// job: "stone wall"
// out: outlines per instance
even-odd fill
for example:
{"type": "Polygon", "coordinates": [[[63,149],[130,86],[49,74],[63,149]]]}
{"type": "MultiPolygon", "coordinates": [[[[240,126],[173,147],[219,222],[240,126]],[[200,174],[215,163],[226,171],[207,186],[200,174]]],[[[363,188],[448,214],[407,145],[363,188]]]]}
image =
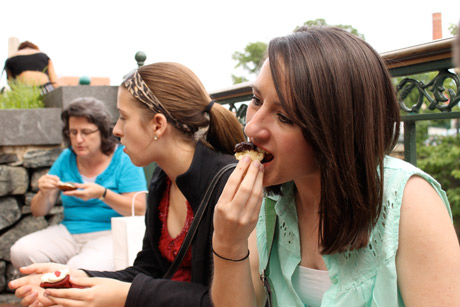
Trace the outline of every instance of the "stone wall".
{"type": "Polygon", "coordinates": [[[0,295],[12,291],[7,288],[7,283],[11,280],[19,276],[19,272],[14,268],[10,262],[10,248],[16,240],[25,235],[58,223],[62,220],[62,207],[59,200],[57,205],[51,210],[50,214],[44,217],[32,217],[30,209],[30,202],[32,198],[38,190],[38,178],[47,172],[52,164],[57,158],[62,150],[61,146],[47,147],[10,147],[7,151],[4,147],[0,152],[0,295]]]}
{"type": "Polygon", "coordinates": [[[74,99],[80,97],[94,97],[105,102],[115,122],[118,116],[116,105],[118,86],[62,86],[44,96],[45,109],[27,110],[0,110],[0,117],[0,307],[3,303],[2,298],[11,296],[11,291],[6,287],[9,281],[18,277],[19,273],[12,265],[10,261],[10,249],[16,240],[25,235],[58,223],[62,220],[62,207],[59,200],[48,216],[33,218],[30,209],[30,201],[38,190],[38,178],[47,172],[62,150],[61,146],[62,138],[60,113],[74,99]]]}

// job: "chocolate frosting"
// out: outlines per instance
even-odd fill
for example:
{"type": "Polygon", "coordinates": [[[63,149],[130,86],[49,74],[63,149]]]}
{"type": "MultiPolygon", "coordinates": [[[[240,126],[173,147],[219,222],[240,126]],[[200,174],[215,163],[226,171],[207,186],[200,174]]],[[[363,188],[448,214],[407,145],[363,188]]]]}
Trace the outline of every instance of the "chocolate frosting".
{"type": "Polygon", "coordinates": [[[234,150],[235,153],[240,152],[246,151],[249,150],[257,150],[257,148],[253,143],[249,142],[242,142],[237,144],[236,143],[234,150]]]}

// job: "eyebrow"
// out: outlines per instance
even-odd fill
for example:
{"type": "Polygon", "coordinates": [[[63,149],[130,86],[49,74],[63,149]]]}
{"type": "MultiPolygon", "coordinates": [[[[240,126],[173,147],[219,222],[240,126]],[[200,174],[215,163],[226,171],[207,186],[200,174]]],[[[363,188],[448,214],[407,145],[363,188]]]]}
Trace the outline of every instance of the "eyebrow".
{"type": "MultiPolygon", "coordinates": [[[[255,93],[260,95],[261,92],[260,91],[255,84],[254,86],[253,84],[252,88],[255,93]]],[[[281,103],[277,100],[272,102],[275,106],[280,107],[282,107],[281,103]]]]}

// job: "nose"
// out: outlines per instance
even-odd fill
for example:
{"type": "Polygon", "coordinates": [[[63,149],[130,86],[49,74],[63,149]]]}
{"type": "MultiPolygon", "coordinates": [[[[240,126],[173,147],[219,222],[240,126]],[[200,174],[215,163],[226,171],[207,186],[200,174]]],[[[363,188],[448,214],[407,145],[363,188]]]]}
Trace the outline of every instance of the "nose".
{"type": "Polygon", "coordinates": [[[259,144],[264,142],[269,138],[268,121],[267,117],[264,113],[263,107],[255,111],[253,108],[248,108],[246,119],[247,122],[244,130],[246,135],[251,139],[255,140],[259,144]]]}
{"type": "Polygon", "coordinates": [[[121,131],[122,131],[120,127],[120,119],[118,119],[114,127],[112,132],[114,136],[121,137],[122,135],[121,136],[121,131]]]}
{"type": "Polygon", "coordinates": [[[76,141],[79,143],[83,141],[84,139],[83,135],[81,131],[77,131],[77,133],[75,137],[76,141]]]}

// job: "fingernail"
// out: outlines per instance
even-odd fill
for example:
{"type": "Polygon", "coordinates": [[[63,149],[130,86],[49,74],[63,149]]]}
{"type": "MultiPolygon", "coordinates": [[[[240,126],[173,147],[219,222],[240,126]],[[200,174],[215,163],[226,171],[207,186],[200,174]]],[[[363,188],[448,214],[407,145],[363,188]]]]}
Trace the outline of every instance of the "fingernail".
{"type": "Polygon", "coordinates": [[[254,166],[258,168],[260,165],[261,164],[259,160],[255,160],[253,163],[254,166]]]}
{"type": "Polygon", "coordinates": [[[243,159],[243,160],[245,163],[249,163],[251,160],[251,158],[249,156],[245,155],[243,159]]]}

